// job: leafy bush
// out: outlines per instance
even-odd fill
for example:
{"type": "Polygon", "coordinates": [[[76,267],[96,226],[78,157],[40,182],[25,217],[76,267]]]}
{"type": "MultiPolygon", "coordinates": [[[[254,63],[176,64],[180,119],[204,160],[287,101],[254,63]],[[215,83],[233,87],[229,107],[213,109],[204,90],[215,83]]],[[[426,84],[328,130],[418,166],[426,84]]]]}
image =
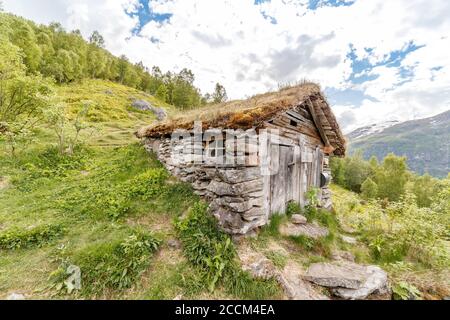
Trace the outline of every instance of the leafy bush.
{"type": "Polygon", "coordinates": [[[160,241],[150,234],[140,231],[134,231],[129,237],[109,243],[103,243],[88,246],[63,258],[63,262],[58,270],[53,273],[51,277],[53,282],[61,283],[61,275],[64,275],[68,265],[73,265],[81,268],[82,286],[81,293],[85,295],[98,295],[103,293],[108,289],[121,290],[129,288],[133,285],[150,264],[152,255],[159,247],[160,241]]]}
{"type": "Polygon", "coordinates": [[[295,202],[290,202],[287,207],[286,214],[289,217],[291,217],[296,214],[301,214],[302,212],[302,210],[299,204],[295,202]]]}
{"type": "Polygon", "coordinates": [[[366,209],[364,213],[359,216],[360,222],[360,229],[366,242],[369,246],[375,259],[381,262],[392,262],[399,261],[407,257],[423,264],[427,266],[431,266],[436,268],[448,266],[450,261],[450,257],[443,241],[445,235],[447,231],[447,227],[441,213],[433,211],[429,208],[420,208],[418,207],[412,194],[407,193],[399,202],[390,202],[384,210],[378,202],[366,209]]]}
{"type": "Polygon", "coordinates": [[[405,282],[400,282],[395,285],[394,285],[392,289],[393,291],[393,298],[396,300],[416,300],[420,298],[421,294],[421,292],[414,286],[405,282]]]}
{"type": "Polygon", "coordinates": [[[21,169],[20,175],[15,176],[12,182],[21,192],[30,192],[43,184],[43,181],[50,179],[61,179],[70,176],[73,172],[77,172],[86,168],[90,154],[90,150],[79,146],[75,155],[63,155],[59,154],[58,149],[54,147],[49,147],[38,153],[34,150],[31,152],[24,153],[21,158],[17,158],[17,162],[15,165],[21,169]]]}
{"type": "Polygon", "coordinates": [[[192,263],[202,269],[208,282],[209,289],[213,292],[217,283],[223,276],[224,270],[230,267],[233,263],[233,259],[235,255],[235,250],[231,242],[230,238],[218,230],[216,223],[215,218],[207,213],[207,208],[205,204],[198,202],[191,210],[187,218],[179,221],[176,225],[180,239],[183,243],[184,253],[187,259],[192,263]]]}
{"type": "Polygon", "coordinates": [[[398,201],[405,192],[405,188],[409,177],[409,174],[406,162],[406,157],[398,157],[393,154],[389,154],[383,161],[382,165],[375,169],[375,171],[373,175],[373,179],[378,187],[378,196],[383,199],[385,198],[391,201],[398,201]]]}
{"type": "Polygon", "coordinates": [[[332,171],[332,175],[335,183],[355,192],[360,192],[363,182],[368,178],[371,173],[371,168],[369,163],[363,159],[362,153],[356,153],[355,155],[350,157],[344,158],[332,158],[330,163],[332,171]]]}
{"type": "Polygon", "coordinates": [[[416,196],[416,200],[419,207],[431,207],[434,201],[434,197],[439,193],[441,185],[439,180],[434,178],[427,174],[423,176],[417,176],[412,179],[411,188],[411,192],[416,196]]]}
{"type": "Polygon", "coordinates": [[[118,219],[130,212],[134,200],[148,201],[161,195],[167,192],[167,187],[165,183],[169,176],[166,170],[160,167],[147,169],[143,172],[138,172],[133,175],[134,165],[140,160],[136,156],[133,148],[128,147],[119,149],[120,154],[118,158],[124,161],[103,164],[96,174],[89,178],[80,182],[77,188],[76,192],[69,190],[72,192],[61,191],[60,199],[57,205],[62,209],[69,211],[82,208],[80,213],[95,217],[118,219]]]}
{"type": "Polygon", "coordinates": [[[367,200],[376,198],[378,194],[378,186],[370,177],[365,180],[361,187],[361,196],[365,199],[367,200]]]}
{"type": "Polygon", "coordinates": [[[0,249],[8,250],[12,250],[35,247],[40,247],[50,243],[64,234],[65,230],[61,225],[42,225],[29,229],[22,229],[14,228],[0,233],[0,249]]]}
{"type": "Polygon", "coordinates": [[[229,237],[217,228],[217,224],[214,217],[208,213],[207,205],[198,201],[192,208],[186,218],[176,222],[176,227],[179,237],[183,244],[184,255],[200,272],[202,280],[211,292],[219,285],[223,285],[226,291],[236,296],[246,299],[263,299],[275,295],[278,291],[278,287],[274,280],[266,281],[253,279],[248,273],[242,271],[236,260],[236,253],[235,248],[229,237]]]}

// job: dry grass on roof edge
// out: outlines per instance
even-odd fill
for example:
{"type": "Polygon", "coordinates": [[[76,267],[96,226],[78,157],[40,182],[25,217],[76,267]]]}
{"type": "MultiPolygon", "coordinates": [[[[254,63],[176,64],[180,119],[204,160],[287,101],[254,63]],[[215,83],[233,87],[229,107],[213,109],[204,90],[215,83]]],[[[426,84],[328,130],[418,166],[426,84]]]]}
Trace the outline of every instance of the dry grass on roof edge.
{"type": "Polygon", "coordinates": [[[286,88],[276,92],[272,92],[258,95],[246,100],[239,100],[213,105],[207,105],[203,107],[187,111],[181,116],[169,118],[168,120],[161,122],[142,128],[137,132],[137,136],[141,138],[147,137],[158,138],[162,136],[169,135],[176,129],[192,129],[195,121],[202,121],[204,129],[214,127],[232,129],[241,129],[246,130],[254,127],[259,128],[263,122],[273,117],[277,114],[303,101],[308,97],[312,95],[321,93],[319,85],[312,83],[305,83],[303,84],[286,88]]]}
{"type": "Polygon", "coordinates": [[[337,136],[338,141],[334,144],[336,155],[345,155],[346,146],[346,142],[335,117],[325,97],[322,93],[319,85],[311,82],[306,82],[299,85],[285,88],[279,91],[258,95],[246,100],[239,100],[213,105],[208,105],[204,107],[187,111],[181,116],[172,118],[140,129],[136,134],[140,138],[158,138],[171,135],[175,130],[179,129],[192,130],[194,126],[194,121],[201,121],[204,130],[209,128],[240,129],[245,130],[253,128],[261,128],[264,122],[274,118],[277,114],[302,103],[310,97],[320,95],[320,99],[324,101],[321,105],[324,112],[337,136]]]}

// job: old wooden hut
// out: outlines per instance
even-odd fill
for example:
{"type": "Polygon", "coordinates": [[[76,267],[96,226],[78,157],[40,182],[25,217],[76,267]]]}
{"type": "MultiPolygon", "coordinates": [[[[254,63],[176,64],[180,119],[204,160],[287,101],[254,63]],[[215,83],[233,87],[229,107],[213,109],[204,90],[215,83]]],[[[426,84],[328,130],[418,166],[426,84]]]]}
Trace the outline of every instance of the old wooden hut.
{"type": "Polygon", "coordinates": [[[157,153],[159,159],[171,173],[184,181],[192,184],[197,194],[209,201],[211,213],[217,217],[220,225],[226,232],[236,235],[247,234],[268,223],[272,215],[284,213],[289,202],[294,201],[303,206],[306,202],[306,193],[313,188],[317,189],[321,205],[325,208],[332,208],[331,195],[328,187],[330,176],[329,155],[345,156],[345,140],[334,115],[319,86],[310,82],[298,86],[286,88],[277,92],[260,95],[244,101],[235,101],[193,110],[182,115],[141,129],[137,134],[144,142],[147,149],[157,153]]]}

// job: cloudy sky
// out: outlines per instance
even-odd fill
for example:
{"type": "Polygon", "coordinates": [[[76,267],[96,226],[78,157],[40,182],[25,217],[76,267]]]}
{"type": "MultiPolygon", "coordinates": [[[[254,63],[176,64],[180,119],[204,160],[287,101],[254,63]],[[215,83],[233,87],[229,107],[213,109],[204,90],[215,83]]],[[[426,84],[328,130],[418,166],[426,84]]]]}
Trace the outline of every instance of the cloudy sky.
{"type": "Polygon", "coordinates": [[[281,84],[307,79],[319,82],[325,91],[345,131],[364,125],[389,120],[407,120],[431,116],[450,109],[450,1],[445,0],[173,0],[4,0],[4,9],[40,23],[60,21],[67,30],[80,29],[86,37],[94,30],[100,31],[105,37],[108,49],[115,54],[125,54],[135,62],[142,61],[148,66],[159,65],[164,71],[171,70],[178,71],[184,67],[192,69],[196,75],[196,84],[205,92],[212,91],[215,83],[220,82],[225,85],[231,98],[242,98],[277,88],[281,84]]]}

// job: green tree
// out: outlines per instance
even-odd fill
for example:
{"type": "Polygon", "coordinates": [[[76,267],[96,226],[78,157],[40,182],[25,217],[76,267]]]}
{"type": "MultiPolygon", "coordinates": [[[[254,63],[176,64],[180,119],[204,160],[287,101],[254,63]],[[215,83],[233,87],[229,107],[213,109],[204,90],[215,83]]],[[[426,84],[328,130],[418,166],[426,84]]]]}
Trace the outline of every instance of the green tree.
{"type": "Polygon", "coordinates": [[[215,103],[219,103],[226,102],[228,99],[226,90],[224,86],[223,86],[219,83],[217,83],[215,87],[215,90],[212,96],[213,102],[215,103]]]}
{"type": "Polygon", "coordinates": [[[399,157],[393,154],[389,154],[383,161],[382,165],[378,168],[374,176],[374,180],[378,186],[378,192],[379,197],[383,199],[387,199],[391,201],[398,201],[405,192],[405,187],[408,180],[408,170],[406,162],[407,161],[406,157],[399,157]]]}
{"type": "MultiPolygon", "coordinates": [[[[431,207],[433,202],[433,198],[439,191],[439,184],[437,179],[435,179],[426,173],[424,176],[414,177],[411,183],[412,185],[412,193],[416,196],[417,205],[420,207],[431,207]]],[[[449,200],[450,202],[450,197],[449,200]]]]}
{"type": "Polygon", "coordinates": [[[333,181],[337,184],[343,187],[346,187],[345,170],[345,160],[341,158],[336,157],[332,157],[334,158],[331,158],[330,165],[332,172],[333,181]]]}
{"type": "Polygon", "coordinates": [[[370,173],[370,166],[368,162],[364,161],[363,156],[361,152],[357,152],[356,154],[351,157],[345,158],[345,184],[347,188],[358,193],[361,192],[361,186],[365,180],[369,177],[370,173]]]}
{"type": "Polygon", "coordinates": [[[38,46],[36,37],[33,28],[27,23],[20,20],[14,20],[14,21],[11,27],[13,31],[11,37],[13,45],[14,44],[21,48],[24,54],[24,63],[27,67],[30,73],[34,73],[38,71],[41,61],[42,54],[39,46],[38,46]]]}
{"type": "Polygon", "coordinates": [[[156,97],[160,100],[164,102],[166,102],[167,101],[168,93],[167,87],[163,84],[161,84],[161,85],[158,89],[156,93],[156,97]]]}
{"type": "Polygon", "coordinates": [[[118,80],[121,84],[123,84],[126,78],[128,72],[129,64],[128,58],[125,55],[121,55],[119,59],[117,64],[118,80]]]}
{"type": "Polygon", "coordinates": [[[370,177],[365,180],[361,187],[361,194],[363,198],[367,200],[374,199],[377,197],[378,193],[378,186],[370,177]]]}
{"type": "Polygon", "coordinates": [[[10,146],[12,155],[14,156],[18,140],[22,137],[28,134],[41,118],[43,109],[47,104],[52,91],[50,82],[39,75],[25,75],[26,68],[22,61],[21,50],[16,46],[10,43],[7,39],[0,37],[0,118],[1,136],[10,146]]]}
{"type": "Polygon", "coordinates": [[[46,121],[50,128],[52,128],[57,137],[58,151],[59,149],[60,154],[66,154],[73,155],[76,148],[80,141],[81,132],[89,127],[85,121],[85,119],[92,103],[88,101],[84,101],[81,110],[76,115],[75,119],[70,119],[67,110],[67,105],[62,103],[55,104],[44,111],[46,121]]]}
{"type": "Polygon", "coordinates": [[[104,48],[105,46],[105,41],[103,37],[98,31],[94,31],[91,35],[89,39],[89,43],[99,48],[104,48]]]}

